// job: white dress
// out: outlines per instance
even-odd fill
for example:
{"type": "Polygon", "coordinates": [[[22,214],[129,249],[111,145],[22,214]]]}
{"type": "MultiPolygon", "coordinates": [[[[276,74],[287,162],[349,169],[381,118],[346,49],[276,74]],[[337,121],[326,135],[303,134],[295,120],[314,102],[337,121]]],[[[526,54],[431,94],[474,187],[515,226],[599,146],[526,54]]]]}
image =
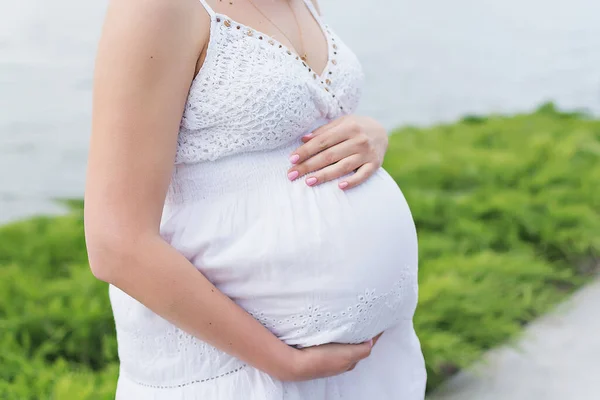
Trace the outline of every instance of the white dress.
{"type": "Polygon", "coordinates": [[[359,101],[363,76],[358,59],[319,17],[309,0],[305,0],[328,40],[329,57],[324,71],[319,75],[285,46],[270,37],[214,11],[201,0],[211,18],[210,38],[204,65],[193,82],[181,124],[175,167],[161,222],[161,236],[195,265],[209,280],[285,342],[300,347],[332,342],[361,343],[385,331],[369,358],[361,361],[353,371],[335,377],[297,383],[280,381],[178,329],[114,286],[109,287],[116,325],[121,369],[117,389],[117,400],[333,400],[423,400],[426,377],[424,362],[412,321],[417,301],[417,237],[410,210],[400,189],[384,169],[380,169],[364,183],[348,191],[338,189],[338,180],[309,188],[301,178],[291,183],[287,177],[290,153],[301,144],[300,137],[323,124],[354,111],[359,101]]]}

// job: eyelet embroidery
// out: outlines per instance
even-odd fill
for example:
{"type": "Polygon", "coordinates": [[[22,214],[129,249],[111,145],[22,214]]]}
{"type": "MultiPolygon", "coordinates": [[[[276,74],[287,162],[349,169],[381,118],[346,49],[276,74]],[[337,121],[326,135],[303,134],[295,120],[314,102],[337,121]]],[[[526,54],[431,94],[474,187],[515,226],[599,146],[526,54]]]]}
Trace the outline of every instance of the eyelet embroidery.
{"type": "Polygon", "coordinates": [[[416,297],[417,289],[416,268],[405,265],[401,277],[387,292],[378,294],[375,289],[368,289],[357,295],[355,303],[342,310],[335,312],[323,311],[324,306],[317,304],[310,304],[301,312],[283,320],[266,316],[264,312],[248,311],[251,315],[269,329],[277,333],[285,323],[296,328],[295,334],[302,336],[307,336],[329,330],[332,325],[340,324],[347,325],[355,342],[358,343],[370,339],[369,334],[373,326],[383,314],[387,319],[398,322],[404,319],[404,314],[400,312],[407,295],[411,290],[416,297]]]}
{"type": "MultiPolygon", "coordinates": [[[[326,40],[329,46],[331,41],[331,46],[333,50],[328,50],[328,60],[326,65],[325,70],[331,65],[337,65],[337,61],[334,59],[329,60],[330,54],[337,55],[337,51],[338,46],[333,42],[334,38],[332,38],[329,30],[325,24],[323,27],[323,31],[327,33],[326,40]]],[[[230,19],[224,19],[223,25],[228,28],[232,26],[232,23],[230,19]]],[[[248,27],[246,34],[251,37],[256,33],[253,29],[248,27]]],[[[288,55],[292,55],[292,50],[285,48],[280,42],[278,46],[281,49],[285,49],[288,55]]],[[[303,61],[302,63],[304,67],[308,68],[308,73],[312,72],[312,69],[303,61]]],[[[272,39],[268,41],[269,44],[274,45],[275,41],[272,39]]],[[[216,22],[221,22],[221,17],[216,17],[216,22]]],[[[263,35],[259,35],[258,38],[259,40],[263,40],[263,35]]],[[[300,56],[296,56],[295,59],[300,60],[300,56]]],[[[242,26],[238,25],[237,24],[238,31],[242,26]]],[[[328,79],[328,84],[332,83],[328,79]]],[[[329,75],[333,72],[329,71],[329,75]]]]}
{"type": "Polygon", "coordinates": [[[322,27],[327,39],[328,59],[321,76],[314,77],[315,71],[293,51],[262,32],[253,29],[223,14],[214,13],[212,21],[213,26],[205,63],[192,84],[180,125],[175,163],[192,163],[202,161],[213,161],[222,157],[242,152],[276,148],[299,135],[298,130],[310,129],[315,107],[330,118],[335,118],[353,111],[358,105],[362,90],[363,74],[358,61],[323,23],[322,27]],[[264,84],[263,90],[272,92],[267,102],[255,103],[241,95],[233,98],[239,83],[229,78],[233,72],[237,75],[238,71],[248,79],[243,85],[264,84]],[[235,115],[221,116],[210,99],[214,96],[220,97],[229,96],[221,100],[229,104],[235,115]],[[295,74],[281,74],[281,67],[286,67],[291,60],[299,67],[295,74]],[[231,67],[233,60],[243,60],[244,71],[231,67]],[[320,86],[318,91],[310,89],[302,79],[310,79],[311,86],[320,86]],[[249,122],[232,129],[231,125],[242,120],[249,122]],[[291,87],[293,92],[275,89],[282,86],[291,87]],[[234,118],[238,115],[251,115],[251,118],[234,118]],[[330,83],[325,83],[325,77],[330,78],[330,83]]]}

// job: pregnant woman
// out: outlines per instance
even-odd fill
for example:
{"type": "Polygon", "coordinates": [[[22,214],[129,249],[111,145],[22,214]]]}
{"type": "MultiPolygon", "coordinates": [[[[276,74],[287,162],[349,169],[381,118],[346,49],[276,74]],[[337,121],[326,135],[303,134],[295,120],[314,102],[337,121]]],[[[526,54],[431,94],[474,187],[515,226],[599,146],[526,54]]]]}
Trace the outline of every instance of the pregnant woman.
{"type": "Polygon", "coordinates": [[[323,20],[316,4],[309,0],[111,0],[98,53],[94,90],[93,125],[85,199],[85,227],[90,265],[95,276],[107,282],[116,323],[120,364],[117,399],[122,400],[329,400],[423,400],[425,382],[424,363],[412,321],[417,301],[417,238],[411,214],[400,189],[381,166],[387,143],[386,131],[374,120],[354,115],[360,96],[363,75],[357,58],[323,20]]]}

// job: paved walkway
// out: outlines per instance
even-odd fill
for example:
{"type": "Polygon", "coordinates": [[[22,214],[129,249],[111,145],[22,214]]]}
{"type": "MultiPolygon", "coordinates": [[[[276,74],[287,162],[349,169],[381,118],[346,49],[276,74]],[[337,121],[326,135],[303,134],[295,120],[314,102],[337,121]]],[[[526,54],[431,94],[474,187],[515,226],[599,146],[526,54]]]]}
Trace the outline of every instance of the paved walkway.
{"type": "Polygon", "coordinates": [[[531,324],[520,342],[512,348],[506,347],[491,352],[483,363],[477,367],[459,374],[438,391],[431,396],[430,400],[600,400],[600,280],[584,288],[554,312],[531,324]]]}

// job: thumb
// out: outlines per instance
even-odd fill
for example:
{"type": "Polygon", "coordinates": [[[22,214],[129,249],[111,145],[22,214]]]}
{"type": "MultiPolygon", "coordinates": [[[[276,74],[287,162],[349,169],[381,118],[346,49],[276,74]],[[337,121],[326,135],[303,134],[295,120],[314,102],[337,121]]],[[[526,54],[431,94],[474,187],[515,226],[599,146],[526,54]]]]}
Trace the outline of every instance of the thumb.
{"type": "Polygon", "coordinates": [[[355,355],[357,360],[361,360],[368,357],[371,353],[371,350],[373,346],[373,339],[369,340],[369,341],[355,345],[355,355]]]}

